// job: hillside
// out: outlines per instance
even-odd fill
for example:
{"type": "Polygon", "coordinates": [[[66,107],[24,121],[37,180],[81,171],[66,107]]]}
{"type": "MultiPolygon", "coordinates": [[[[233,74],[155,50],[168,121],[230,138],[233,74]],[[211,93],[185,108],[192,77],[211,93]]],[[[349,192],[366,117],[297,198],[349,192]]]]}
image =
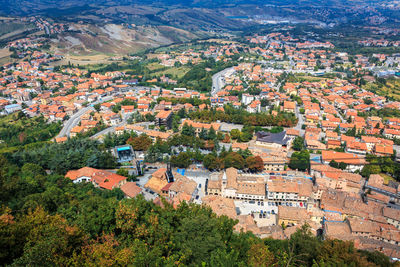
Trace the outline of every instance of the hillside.
{"type": "Polygon", "coordinates": [[[185,42],[198,37],[198,36],[187,31],[172,27],[164,26],[133,26],[125,27],[121,25],[111,24],[107,24],[100,26],[92,24],[79,24],[75,23],[70,26],[70,30],[59,35],[55,38],[51,39],[52,49],[57,53],[65,55],[91,55],[95,54],[122,55],[136,52],[143,49],[176,43],[185,42]]]}

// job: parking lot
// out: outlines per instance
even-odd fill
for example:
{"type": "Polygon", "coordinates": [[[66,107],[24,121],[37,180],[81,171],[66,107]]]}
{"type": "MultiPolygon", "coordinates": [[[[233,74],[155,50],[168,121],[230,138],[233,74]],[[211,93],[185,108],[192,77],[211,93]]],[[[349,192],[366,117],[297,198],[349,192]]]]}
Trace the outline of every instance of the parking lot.
{"type": "MultiPolygon", "coordinates": [[[[247,215],[255,213],[270,214],[277,214],[278,212],[278,206],[275,202],[261,201],[248,201],[236,200],[235,202],[235,206],[239,209],[240,213],[240,215],[247,215]]],[[[284,202],[283,205],[295,207],[302,207],[298,204],[300,203],[284,202]]]]}
{"type": "Polygon", "coordinates": [[[202,199],[205,195],[205,187],[206,179],[209,178],[209,172],[207,171],[199,170],[197,171],[186,171],[185,176],[186,176],[197,183],[198,193],[197,195],[199,196],[196,200],[195,198],[193,202],[197,204],[202,204],[202,199]]]}
{"type": "Polygon", "coordinates": [[[236,201],[235,202],[235,206],[239,209],[240,213],[240,215],[247,215],[255,213],[276,214],[278,210],[277,206],[268,205],[267,202],[259,201],[244,201],[238,200],[236,201]]]}

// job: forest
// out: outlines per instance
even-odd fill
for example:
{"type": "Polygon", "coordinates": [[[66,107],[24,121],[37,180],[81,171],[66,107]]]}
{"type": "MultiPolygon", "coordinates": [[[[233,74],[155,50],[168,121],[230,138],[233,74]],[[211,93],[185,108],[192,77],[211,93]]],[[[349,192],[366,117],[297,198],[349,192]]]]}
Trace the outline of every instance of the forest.
{"type": "Polygon", "coordinates": [[[215,109],[207,110],[196,111],[189,113],[189,117],[193,120],[205,122],[209,122],[207,123],[218,121],[245,125],[252,126],[274,126],[291,127],[297,124],[297,119],[295,114],[291,113],[279,112],[276,116],[269,113],[250,113],[244,110],[234,108],[228,105],[224,105],[224,111],[216,110],[215,109]]]}
{"type": "Polygon", "coordinates": [[[3,155],[11,162],[19,166],[22,166],[27,163],[34,163],[47,170],[60,174],[65,174],[68,170],[77,169],[87,166],[97,168],[103,168],[108,169],[115,168],[117,165],[115,158],[107,151],[103,144],[88,138],[73,138],[64,143],[56,143],[46,144],[38,146],[34,146],[11,153],[4,153],[3,155]]]}
{"type": "Polygon", "coordinates": [[[22,112],[18,112],[7,116],[0,117],[0,138],[3,142],[0,146],[4,150],[10,149],[14,147],[23,146],[32,143],[47,141],[53,137],[60,131],[61,127],[61,123],[58,122],[48,123],[46,119],[41,116],[33,118],[29,118],[22,112]]]}

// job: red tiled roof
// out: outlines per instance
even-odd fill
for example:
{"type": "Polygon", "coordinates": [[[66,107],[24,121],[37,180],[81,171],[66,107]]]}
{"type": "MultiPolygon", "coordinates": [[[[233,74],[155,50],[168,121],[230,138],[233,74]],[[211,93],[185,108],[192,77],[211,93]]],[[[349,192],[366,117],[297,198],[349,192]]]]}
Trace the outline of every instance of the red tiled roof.
{"type": "Polygon", "coordinates": [[[72,170],[68,171],[65,177],[71,179],[71,180],[75,180],[81,177],[90,177],[92,181],[102,188],[111,190],[119,185],[120,182],[126,180],[126,177],[113,173],[89,167],[83,167],[83,168],[76,170],[72,170]]]}

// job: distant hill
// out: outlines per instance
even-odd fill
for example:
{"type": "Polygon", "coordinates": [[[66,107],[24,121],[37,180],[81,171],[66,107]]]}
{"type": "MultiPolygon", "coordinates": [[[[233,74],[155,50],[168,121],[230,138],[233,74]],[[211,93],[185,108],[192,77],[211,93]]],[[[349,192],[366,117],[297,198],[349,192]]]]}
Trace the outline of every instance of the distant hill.
{"type": "Polygon", "coordinates": [[[311,23],[324,27],[328,25],[340,25],[344,27],[357,25],[362,26],[377,26],[376,22],[396,27],[399,23],[400,11],[395,9],[390,9],[390,5],[378,0],[229,0],[78,0],[0,0],[0,15],[11,16],[41,16],[51,18],[56,22],[65,22],[71,25],[81,25],[79,30],[60,34],[53,41],[57,51],[74,51],[79,54],[96,52],[117,54],[189,40],[196,38],[201,38],[221,33],[248,33],[253,30],[262,29],[267,21],[289,21],[293,23],[311,23]],[[118,38],[121,33],[123,38],[118,38]]]}
{"type": "MultiPolygon", "coordinates": [[[[155,8],[169,9],[190,8],[203,8],[212,9],[231,8],[246,5],[256,6],[261,8],[265,6],[290,7],[296,7],[297,12],[301,13],[303,9],[307,9],[307,7],[318,8],[339,8],[343,7],[354,8],[358,8],[363,5],[371,5],[379,2],[379,0],[320,0],[316,1],[312,0],[154,0],[99,0],[66,0],[62,1],[56,0],[1,0],[5,3],[0,6],[0,10],[3,14],[24,15],[35,15],[39,14],[48,15],[69,15],[79,13],[86,10],[117,6],[149,6],[155,8]]],[[[253,11],[248,9],[246,12],[253,11]]]]}
{"type": "Polygon", "coordinates": [[[58,53],[66,54],[66,53],[83,55],[95,53],[110,54],[126,54],[136,52],[143,49],[187,41],[200,37],[199,36],[178,28],[167,26],[144,26],[126,27],[114,24],[97,25],[91,24],[72,24],[71,28],[75,30],[56,35],[58,37],[51,40],[52,48],[58,53]]]}

